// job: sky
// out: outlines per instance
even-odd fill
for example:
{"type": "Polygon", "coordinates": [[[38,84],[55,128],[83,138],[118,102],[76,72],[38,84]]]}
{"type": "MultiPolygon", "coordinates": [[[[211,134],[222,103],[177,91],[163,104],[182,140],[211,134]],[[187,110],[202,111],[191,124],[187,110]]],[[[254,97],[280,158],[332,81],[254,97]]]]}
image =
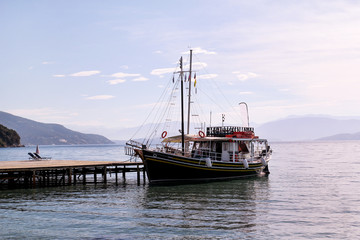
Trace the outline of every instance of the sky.
{"type": "MultiPolygon", "coordinates": [[[[249,107],[250,121],[259,124],[294,115],[318,114],[322,115],[359,117],[360,90],[360,2],[343,0],[289,1],[243,0],[145,1],[96,1],[88,0],[66,1],[0,0],[0,87],[0,110],[37,121],[48,123],[59,123],[73,130],[101,134],[111,139],[124,139],[119,135],[121,129],[135,127],[142,124],[161,94],[172,75],[180,56],[188,59],[187,52],[193,48],[196,65],[198,90],[212,80],[220,88],[222,93],[235,108],[241,102],[246,102],[249,107]]],[[[223,111],[233,111],[233,107],[223,111]]]]}

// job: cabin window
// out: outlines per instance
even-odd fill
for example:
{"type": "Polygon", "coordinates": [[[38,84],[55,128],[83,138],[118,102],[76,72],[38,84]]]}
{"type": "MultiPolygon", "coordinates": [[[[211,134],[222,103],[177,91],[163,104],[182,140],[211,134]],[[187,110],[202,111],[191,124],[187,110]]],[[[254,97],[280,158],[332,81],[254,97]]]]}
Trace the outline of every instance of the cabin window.
{"type": "Polygon", "coordinates": [[[221,153],[222,151],[222,146],[221,142],[217,142],[215,143],[216,149],[215,151],[218,153],[221,153]]]}

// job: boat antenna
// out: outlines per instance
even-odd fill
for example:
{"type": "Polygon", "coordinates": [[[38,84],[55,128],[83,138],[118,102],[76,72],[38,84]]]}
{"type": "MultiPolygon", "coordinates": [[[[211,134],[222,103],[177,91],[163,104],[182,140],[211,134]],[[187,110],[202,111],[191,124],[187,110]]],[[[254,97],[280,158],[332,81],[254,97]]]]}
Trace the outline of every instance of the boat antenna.
{"type": "Polygon", "coordinates": [[[187,134],[189,134],[190,122],[190,113],[191,97],[191,83],[192,67],[192,49],[190,49],[190,58],[189,75],[189,80],[188,78],[189,85],[188,102],[188,111],[187,128],[187,134]]]}
{"type": "Polygon", "coordinates": [[[182,155],[185,155],[185,145],[184,128],[184,115],[183,92],[183,59],[181,56],[180,61],[180,68],[181,86],[181,126],[182,144],[182,155]]]}
{"type": "Polygon", "coordinates": [[[248,105],[244,102],[240,102],[239,104],[240,106],[243,105],[246,107],[246,112],[247,120],[247,124],[245,123],[244,125],[248,125],[245,127],[249,127],[250,126],[249,123],[249,118],[248,109],[248,105]]]}

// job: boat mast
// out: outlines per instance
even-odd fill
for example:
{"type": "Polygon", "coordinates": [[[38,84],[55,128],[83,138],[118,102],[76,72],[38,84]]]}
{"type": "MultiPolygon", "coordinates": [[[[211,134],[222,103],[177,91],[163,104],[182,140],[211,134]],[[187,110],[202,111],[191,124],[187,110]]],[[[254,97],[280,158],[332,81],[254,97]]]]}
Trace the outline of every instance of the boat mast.
{"type": "Polygon", "coordinates": [[[187,128],[187,134],[189,134],[190,122],[190,113],[191,97],[191,83],[192,67],[192,49],[190,49],[190,64],[189,73],[189,77],[188,82],[189,80],[189,85],[188,102],[188,111],[187,128]]]}
{"type": "Polygon", "coordinates": [[[184,128],[184,115],[183,92],[183,59],[181,56],[180,61],[180,68],[181,86],[181,126],[182,144],[182,155],[184,155],[185,151],[184,128]]]}

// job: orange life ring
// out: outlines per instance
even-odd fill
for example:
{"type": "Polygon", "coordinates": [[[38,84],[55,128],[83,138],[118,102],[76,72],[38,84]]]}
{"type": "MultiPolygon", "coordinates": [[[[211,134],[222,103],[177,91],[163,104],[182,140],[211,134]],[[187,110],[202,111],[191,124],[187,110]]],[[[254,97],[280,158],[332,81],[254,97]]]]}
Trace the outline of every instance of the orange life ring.
{"type": "Polygon", "coordinates": [[[204,138],[205,137],[205,133],[203,131],[199,131],[199,133],[198,133],[201,138],[204,138]]]}
{"type": "Polygon", "coordinates": [[[163,138],[165,138],[167,135],[167,131],[164,131],[161,136],[163,138]]]}

